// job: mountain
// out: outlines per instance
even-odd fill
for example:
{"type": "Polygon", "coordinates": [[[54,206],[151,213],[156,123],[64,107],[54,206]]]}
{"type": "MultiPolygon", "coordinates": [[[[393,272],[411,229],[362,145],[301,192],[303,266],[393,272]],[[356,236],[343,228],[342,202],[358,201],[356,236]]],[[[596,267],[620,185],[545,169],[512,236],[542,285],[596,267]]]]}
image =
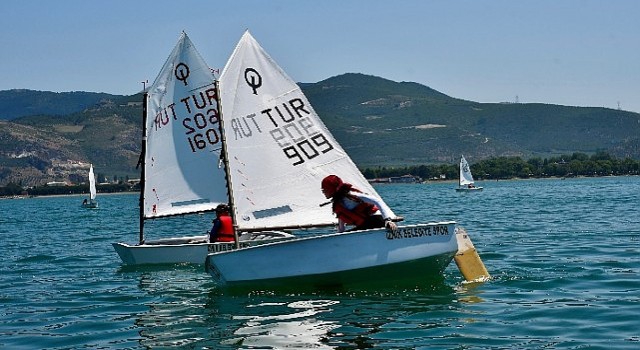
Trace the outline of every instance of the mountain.
{"type": "MultiPolygon", "coordinates": [[[[360,167],[413,165],[431,163],[456,163],[461,153],[471,162],[498,156],[543,157],[577,152],[586,153],[605,151],[615,156],[640,159],[640,114],[631,112],[604,108],[576,107],[542,104],[480,103],[453,98],[426,86],[411,82],[397,82],[373,76],[349,73],[314,83],[300,84],[312,105],[341,144],[360,167]]],[[[99,177],[138,177],[139,172],[135,169],[140,149],[141,95],[123,96],[87,93],[94,99],[88,107],[86,98],[79,98],[73,104],[64,93],[53,99],[56,93],[18,90],[0,91],[0,115],[21,116],[0,122],[0,186],[10,182],[32,185],[55,180],[78,182],[86,179],[89,162],[93,163],[99,177]],[[27,115],[33,110],[27,101],[38,101],[38,113],[27,115]],[[30,96],[26,101],[11,96],[26,93],[30,96]],[[73,111],[66,114],[59,113],[61,104],[73,111]]]]}
{"type": "Polygon", "coordinates": [[[94,105],[103,100],[107,100],[117,98],[117,96],[104,93],[80,92],[60,92],[62,93],[43,91],[38,91],[22,89],[7,90],[0,91],[0,120],[11,120],[19,117],[44,114],[54,116],[64,115],[81,111],[94,105]]]}
{"type": "Polygon", "coordinates": [[[618,157],[640,158],[640,114],[632,112],[602,108],[574,107],[540,104],[480,103],[453,98],[422,85],[408,82],[396,82],[360,74],[346,74],[313,84],[304,84],[303,88],[313,106],[343,146],[360,166],[435,163],[455,163],[462,153],[471,161],[500,156],[519,156],[523,157],[559,155],[576,152],[592,153],[602,149],[618,157]]]}
{"type": "MultiPolygon", "coordinates": [[[[141,95],[136,96],[112,96],[78,112],[61,116],[41,115],[21,117],[8,121],[0,121],[0,185],[12,182],[27,185],[37,185],[52,181],[66,181],[76,183],[87,181],[89,163],[93,163],[99,181],[112,180],[113,176],[138,178],[139,174],[135,169],[140,150],[140,123],[142,111],[141,95]]],[[[4,110],[0,104],[0,114],[4,110]]]]}

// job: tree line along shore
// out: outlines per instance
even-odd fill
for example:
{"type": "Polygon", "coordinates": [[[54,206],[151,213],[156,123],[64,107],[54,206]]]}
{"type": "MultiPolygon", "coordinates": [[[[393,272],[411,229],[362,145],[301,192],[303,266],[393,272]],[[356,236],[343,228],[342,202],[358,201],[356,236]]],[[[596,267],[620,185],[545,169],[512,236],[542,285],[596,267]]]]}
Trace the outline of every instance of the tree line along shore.
{"type": "MultiPolygon", "coordinates": [[[[497,180],[522,178],[579,177],[640,175],[640,160],[635,160],[630,158],[620,159],[603,152],[599,152],[592,155],[581,153],[576,153],[543,159],[538,157],[525,160],[519,157],[502,157],[486,159],[470,165],[476,180],[497,180]]],[[[422,165],[402,167],[388,167],[366,168],[361,170],[367,179],[374,179],[396,177],[410,175],[423,181],[450,181],[458,178],[458,164],[440,164],[438,165],[422,165]]],[[[61,195],[78,194],[85,194],[89,192],[88,185],[51,186],[47,185],[25,188],[19,184],[10,183],[0,188],[0,197],[61,195]]],[[[140,190],[139,184],[133,184],[123,181],[113,184],[101,184],[97,186],[97,192],[102,193],[136,192],[140,190]]]]}
{"type": "MultiPolygon", "coordinates": [[[[504,157],[490,158],[471,164],[471,170],[476,180],[498,180],[520,178],[579,177],[635,175],[640,175],[640,160],[635,160],[630,158],[620,159],[603,152],[599,152],[590,156],[583,153],[576,153],[548,158],[535,157],[525,160],[520,157],[504,157]]],[[[403,167],[381,167],[364,169],[363,173],[367,179],[396,177],[410,175],[427,181],[457,180],[459,175],[459,164],[441,164],[439,165],[422,165],[403,167]]]]}

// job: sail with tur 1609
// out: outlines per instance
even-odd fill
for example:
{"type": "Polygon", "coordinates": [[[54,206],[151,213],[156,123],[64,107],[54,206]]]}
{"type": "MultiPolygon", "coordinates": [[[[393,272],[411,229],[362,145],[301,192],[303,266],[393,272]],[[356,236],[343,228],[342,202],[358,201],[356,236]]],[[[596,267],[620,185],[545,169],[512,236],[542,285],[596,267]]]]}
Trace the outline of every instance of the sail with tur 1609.
{"type": "MultiPolygon", "coordinates": [[[[218,92],[214,75],[187,35],[183,32],[156,79],[144,94],[140,212],[140,238],[138,244],[118,243],[112,244],[125,264],[172,263],[203,263],[208,251],[218,250],[210,245],[219,243],[209,243],[207,235],[185,236],[147,241],[144,236],[144,220],[212,211],[220,204],[230,202],[226,178],[227,174],[224,160],[218,92]]],[[[261,240],[258,236],[245,235],[242,239],[261,240]]]]}
{"type": "Polygon", "coordinates": [[[213,74],[197,51],[187,35],[183,33],[153,84],[148,89],[146,132],[146,151],[144,156],[145,184],[143,196],[143,215],[144,219],[183,214],[211,211],[219,204],[228,202],[225,170],[219,163],[221,156],[221,145],[218,108],[217,91],[213,74]]]}

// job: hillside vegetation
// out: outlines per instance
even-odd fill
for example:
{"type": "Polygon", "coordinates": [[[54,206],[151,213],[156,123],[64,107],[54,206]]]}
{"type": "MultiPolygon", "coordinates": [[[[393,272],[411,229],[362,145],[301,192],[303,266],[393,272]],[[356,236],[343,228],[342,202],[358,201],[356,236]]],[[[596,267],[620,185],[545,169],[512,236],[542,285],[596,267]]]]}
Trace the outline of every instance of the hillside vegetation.
{"type": "MultiPolygon", "coordinates": [[[[395,82],[377,77],[359,74],[344,74],[317,83],[300,85],[314,107],[337,139],[358,165],[363,168],[412,166],[426,164],[456,164],[461,153],[472,163],[495,157],[547,158],[563,154],[606,152],[614,157],[640,159],[640,114],[613,109],[536,104],[511,104],[479,103],[450,97],[426,86],[409,82],[395,82]]],[[[0,186],[10,182],[35,185],[51,181],[67,181],[78,183],[86,179],[88,164],[92,162],[101,179],[139,177],[135,168],[140,150],[141,95],[119,96],[89,93],[71,93],[75,100],[64,94],[25,90],[0,91],[0,186]],[[88,97],[94,98],[89,106],[85,105],[88,97]]]]}
{"type": "Polygon", "coordinates": [[[93,106],[103,100],[107,100],[118,98],[118,96],[103,93],[81,92],[61,92],[37,91],[22,89],[7,90],[0,91],[0,120],[9,120],[24,116],[37,115],[43,114],[53,116],[59,116],[74,113],[93,106]]]}

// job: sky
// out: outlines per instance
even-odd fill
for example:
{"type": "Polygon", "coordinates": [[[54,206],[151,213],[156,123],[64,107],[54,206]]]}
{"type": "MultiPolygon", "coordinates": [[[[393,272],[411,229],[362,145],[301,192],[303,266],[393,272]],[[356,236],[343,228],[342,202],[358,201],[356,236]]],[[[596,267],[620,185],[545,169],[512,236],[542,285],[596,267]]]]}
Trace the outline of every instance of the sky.
{"type": "Polygon", "coordinates": [[[280,66],[297,82],[313,83],[346,73],[362,73],[396,81],[409,81],[425,85],[453,97],[479,102],[511,102],[603,107],[640,112],[640,1],[632,0],[238,0],[134,0],[89,1],[85,0],[2,0],[0,4],[0,90],[23,89],[60,92],[85,91],[125,95],[135,94],[142,89],[142,81],[153,81],[184,30],[211,68],[221,70],[244,31],[248,30],[280,66]]]}

